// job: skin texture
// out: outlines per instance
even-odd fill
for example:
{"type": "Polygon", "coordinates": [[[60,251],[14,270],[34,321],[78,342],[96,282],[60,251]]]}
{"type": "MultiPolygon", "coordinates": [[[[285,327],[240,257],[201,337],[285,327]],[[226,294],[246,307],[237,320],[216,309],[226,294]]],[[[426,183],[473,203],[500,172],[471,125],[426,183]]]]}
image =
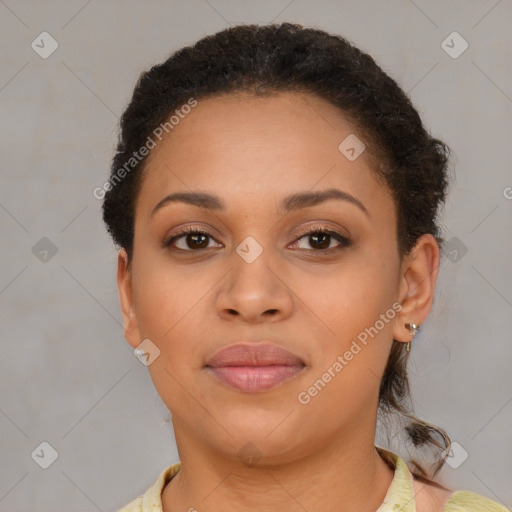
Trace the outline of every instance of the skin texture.
{"type": "MultiPolygon", "coordinates": [[[[341,141],[356,131],[334,106],[313,95],[287,92],[262,99],[239,93],[202,100],[150,154],[136,207],[133,261],[129,267],[126,252],[121,248],[118,259],[118,285],[127,341],[134,349],[147,337],[160,349],[160,355],[148,368],[157,391],[170,409],[182,470],[163,490],[164,512],[195,508],[202,511],[284,510],[375,511],[382,502],[394,473],[375,451],[374,442],[379,386],[393,339],[403,342],[412,340],[405,322],[423,323],[431,307],[439,263],[439,248],[433,236],[424,234],[411,254],[400,261],[396,236],[396,212],[391,194],[369,165],[366,153],[351,162],[337,149],[341,141]],[[307,366],[297,377],[263,393],[245,393],[229,388],[212,377],[203,365],[216,350],[242,340],[256,342],[269,339],[303,358],[307,366]],[[306,406],[296,398],[326,372],[364,329],[371,326],[397,302],[403,307],[306,406]],[[332,200],[285,214],[277,205],[288,194],[337,188],[357,198],[367,209],[368,215],[349,201],[332,200]],[[154,206],[169,193],[201,191],[219,196],[226,204],[225,211],[209,211],[184,203],[169,203],[151,216],[154,206]],[[185,226],[196,226],[211,234],[199,250],[185,236],[166,249],[161,244],[185,226]],[[319,224],[350,238],[351,244],[344,248],[335,238],[324,240],[327,251],[318,247],[323,243],[298,231],[319,224]],[[248,264],[235,250],[250,235],[264,250],[256,260],[248,264]],[[253,465],[245,465],[237,455],[247,442],[253,444],[261,458],[253,465]]],[[[422,510],[437,510],[427,504],[422,510]]]]}

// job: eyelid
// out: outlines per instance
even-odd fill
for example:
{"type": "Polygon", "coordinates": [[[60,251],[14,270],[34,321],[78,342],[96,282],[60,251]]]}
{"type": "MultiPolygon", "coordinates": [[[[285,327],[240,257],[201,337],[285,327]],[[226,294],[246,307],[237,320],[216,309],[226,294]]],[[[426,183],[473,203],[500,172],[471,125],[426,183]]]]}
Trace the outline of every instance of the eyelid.
{"type": "Polygon", "coordinates": [[[330,225],[321,223],[321,221],[316,221],[316,224],[311,224],[303,228],[299,229],[297,236],[298,237],[313,233],[317,231],[325,232],[329,233],[329,232],[337,234],[345,239],[350,240],[350,235],[341,233],[340,231],[347,231],[340,228],[332,227],[330,225]]]}

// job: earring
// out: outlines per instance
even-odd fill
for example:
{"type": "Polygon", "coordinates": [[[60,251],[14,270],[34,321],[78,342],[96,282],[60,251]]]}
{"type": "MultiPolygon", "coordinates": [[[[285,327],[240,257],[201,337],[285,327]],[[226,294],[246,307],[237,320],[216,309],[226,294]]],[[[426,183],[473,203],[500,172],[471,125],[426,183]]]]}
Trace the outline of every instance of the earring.
{"type": "MultiPolygon", "coordinates": [[[[411,338],[412,340],[417,333],[420,327],[420,325],[419,324],[411,323],[407,323],[406,322],[405,327],[409,329],[411,338]]],[[[410,350],[410,342],[408,342],[406,347],[406,351],[409,352],[410,350]]]]}

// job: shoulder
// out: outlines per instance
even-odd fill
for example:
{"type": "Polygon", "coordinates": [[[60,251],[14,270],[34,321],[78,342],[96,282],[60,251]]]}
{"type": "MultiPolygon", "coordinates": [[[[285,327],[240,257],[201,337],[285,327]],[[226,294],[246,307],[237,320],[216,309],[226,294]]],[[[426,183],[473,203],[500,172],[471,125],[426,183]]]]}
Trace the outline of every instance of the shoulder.
{"type": "Polygon", "coordinates": [[[460,490],[453,491],[445,488],[434,482],[414,479],[414,487],[416,506],[418,512],[510,512],[510,510],[499,503],[472,491],[460,490]]]}
{"type": "Polygon", "coordinates": [[[140,495],[117,512],[156,512],[162,510],[162,492],[166,485],[179,471],[181,466],[181,462],[179,462],[164,469],[158,476],[158,477],[151,486],[144,494],[140,495]]]}
{"type": "Polygon", "coordinates": [[[118,510],[118,512],[140,512],[143,510],[142,507],[142,496],[139,496],[127,505],[122,508],[122,509],[118,510]]]}
{"type": "Polygon", "coordinates": [[[461,490],[456,490],[452,495],[445,507],[445,512],[476,512],[484,510],[487,512],[510,512],[510,509],[499,503],[493,500],[471,491],[461,490]]]}

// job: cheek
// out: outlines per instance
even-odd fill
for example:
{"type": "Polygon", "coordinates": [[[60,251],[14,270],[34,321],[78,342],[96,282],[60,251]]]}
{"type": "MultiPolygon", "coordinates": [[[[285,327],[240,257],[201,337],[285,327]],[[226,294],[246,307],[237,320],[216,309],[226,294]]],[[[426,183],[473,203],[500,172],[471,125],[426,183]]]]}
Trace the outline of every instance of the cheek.
{"type": "MultiPolygon", "coordinates": [[[[336,394],[350,390],[350,396],[344,396],[342,400],[362,400],[370,395],[374,396],[387,360],[392,342],[392,335],[396,314],[395,310],[397,293],[397,273],[392,271],[394,265],[384,264],[385,258],[375,250],[367,253],[358,253],[351,262],[342,267],[328,280],[318,287],[309,286],[309,298],[312,308],[319,305],[320,316],[330,328],[329,336],[318,337],[317,341],[322,348],[316,352],[314,363],[317,378],[330,371],[340,377],[331,379],[333,383],[328,385],[336,394]]],[[[325,375],[325,379],[329,381],[329,375],[325,375]]],[[[388,262],[393,259],[389,256],[388,262]]]]}
{"type": "Polygon", "coordinates": [[[145,270],[138,275],[137,286],[135,290],[137,307],[137,320],[142,339],[148,338],[159,348],[160,355],[149,368],[153,379],[159,382],[163,388],[174,388],[178,382],[187,385],[190,378],[196,375],[196,371],[202,369],[204,355],[209,343],[215,335],[210,322],[214,319],[212,299],[212,294],[218,285],[225,271],[221,269],[199,270],[195,267],[176,266],[169,262],[155,262],[143,264],[141,259],[140,268],[145,270]]]}
{"type": "Polygon", "coordinates": [[[169,260],[160,257],[144,258],[142,254],[137,269],[133,271],[137,273],[134,280],[134,298],[136,305],[138,322],[141,333],[150,338],[164,342],[174,331],[176,326],[183,322],[187,322],[190,315],[202,300],[205,300],[205,295],[214,283],[213,276],[196,268],[175,265],[169,260]]]}
{"type": "Polygon", "coordinates": [[[383,293],[375,285],[366,287],[360,283],[353,291],[331,291],[329,309],[325,311],[325,321],[335,333],[329,337],[324,336],[317,338],[317,346],[312,362],[312,371],[301,392],[299,399],[300,404],[308,403],[306,409],[310,418],[318,418],[317,428],[321,430],[340,423],[356,421],[369,411],[374,410],[377,404],[381,379],[388,359],[392,341],[393,324],[396,313],[388,299],[389,293],[383,293]]]}
{"type": "Polygon", "coordinates": [[[322,304],[322,309],[331,321],[337,337],[343,338],[356,336],[361,330],[374,324],[376,320],[392,306],[398,293],[397,280],[399,275],[391,270],[395,266],[389,263],[391,258],[373,251],[366,253],[362,251],[356,253],[342,265],[318,287],[310,286],[309,296],[317,303],[322,304]]]}

